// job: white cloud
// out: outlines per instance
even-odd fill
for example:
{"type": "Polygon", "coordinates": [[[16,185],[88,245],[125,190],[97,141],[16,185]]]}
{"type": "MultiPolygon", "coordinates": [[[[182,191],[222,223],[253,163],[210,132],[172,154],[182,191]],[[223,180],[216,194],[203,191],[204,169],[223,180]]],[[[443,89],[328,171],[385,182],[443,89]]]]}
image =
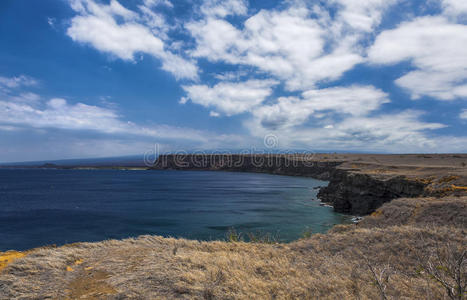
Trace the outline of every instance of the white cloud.
{"type": "Polygon", "coordinates": [[[370,112],[379,108],[382,104],[390,102],[386,93],[372,86],[357,86],[343,87],[338,87],[316,90],[305,91],[302,95],[309,106],[318,111],[323,110],[329,110],[356,116],[361,116],[366,115],[370,112]]]}
{"type": "Polygon", "coordinates": [[[25,125],[37,128],[45,128],[49,127],[67,129],[95,130],[107,133],[112,133],[127,130],[127,125],[118,121],[118,117],[114,111],[99,107],[87,105],[80,103],[73,105],[68,104],[65,99],[56,98],[48,101],[43,109],[37,108],[25,103],[16,103],[5,101],[0,101],[0,119],[2,123],[12,124],[25,125]]]}
{"type": "Polygon", "coordinates": [[[32,104],[36,103],[40,100],[40,96],[34,92],[24,91],[24,88],[38,85],[38,81],[31,77],[24,75],[13,77],[4,77],[0,76],[0,97],[13,102],[22,103],[20,102],[32,104]]]}
{"type": "Polygon", "coordinates": [[[366,32],[372,32],[376,26],[380,23],[383,15],[386,9],[398,2],[398,0],[334,0],[330,3],[336,3],[340,7],[337,12],[337,18],[354,30],[366,32]]]}
{"type": "Polygon", "coordinates": [[[450,16],[456,16],[467,15],[467,1],[463,0],[442,0],[442,6],[444,10],[444,13],[450,16]]]}
{"type": "Polygon", "coordinates": [[[397,84],[410,91],[414,100],[426,95],[441,100],[448,100],[467,97],[467,50],[467,26],[460,24],[452,24],[442,17],[421,17],[409,22],[405,22],[395,29],[382,32],[377,38],[374,44],[369,50],[368,55],[370,62],[377,64],[393,64],[408,60],[417,68],[396,80],[397,84]]]}
{"type": "Polygon", "coordinates": [[[30,92],[21,92],[20,94],[11,96],[7,96],[7,99],[11,101],[18,102],[30,103],[31,104],[38,103],[38,101],[42,98],[38,94],[30,92]]]}
{"type": "Polygon", "coordinates": [[[31,77],[24,75],[19,75],[21,76],[11,77],[4,77],[0,76],[0,89],[3,88],[11,89],[15,88],[31,86],[34,86],[38,84],[37,80],[31,77]]]}
{"type": "Polygon", "coordinates": [[[116,0],[110,0],[109,5],[101,5],[97,3],[92,0],[70,0],[70,4],[72,9],[82,14],[91,14],[101,18],[105,18],[108,19],[114,16],[118,16],[122,17],[126,20],[133,20],[137,18],[137,14],[130,10],[124,7],[116,0]]]}
{"type": "Polygon", "coordinates": [[[309,66],[309,62],[322,54],[324,42],[322,38],[323,31],[314,20],[307,18],[309,11],[304,8],[291,8],[283,12],[263,10],[251,17],[245,22],[243,30],[239,30],[225,20],[208,17],[198,22],[191,23],[186,26],[197,41],[197,46],[193,53],[194,57],[205,57],[212,62],[223,61],[234,64],[252,65],[279,78],[290,81],[299,76],[304,76],[309,66]]]}
{"type": "Polygon", "coordinates": [[[212,17],[219,17],[223,18],[229,15],[245,15],[247,12],[247,2],[244,0],[205,0],[201,6],[200,10],[202,14],[212,17]]]}
{"type": "Polygon", "coordinates": [[[176,127],[165,125],[142,126],[129,121],[125,121],[112,109],[80,103],[72,104],[68,103],[65,99],[58,98],[54,98],[45,103],[43,107],[34,106],[27,103],[17,103],[9,101],[0,101],[0,130],[6,128],[10,129],[14,127],[19,128],[56,129],[76,131],[90,131],[112,136],[140,137],[172,140],[176,142],[185,141],[190,141],[191,144],[213,146],[223,144],[238,143],[241,139],[234,135],[218,135],[213,133],[180,127],[176,127]]]}
{"type": "Polygon", "coordinates": [[[188,97],[183,97],[180,102],[183,104],[189,99],[194,103],[207,107],[215,108],[217,114],[220,112],[229,116],[232,115],[242,113],[250,110],[264,101],[272,92],[272,87],[278,83],[272,80],[249,80],[244,82],[222,82],[210,87],[206,85],[199,85],[183,86],[183,88],[187,93],[188,97]]]}
{"type": "Polygon", "coordinates": [[[142,5],[138,6],[142,14],[141,19],[144,23],[151,31],[154,35],[165,41],[169,39],[168,36],[168,31],[172,28],[167,23],[165,18],[162,14],[154,12],[150,7],[142,5]]]}
{"type": "Polygon", "coordinates": [[[218,73],[213,74],[215,78],[221,81],[241,81],[239,80],[243,77],[248,77],[249,73],[248,72],[244,70],[239,70],[241,71],[231,72],[220,72],[222,73],[216,72],[218,73]]]}
{"type": "Polygon", "coordinates": [[[302,98],[292,97],[283,97],[278,99],[277,103],[270,105],[265,105],[254,110],[252,115],[259,120],[263,127],[274,129],[297,126],[302,124],[306,121],[314,114],[318,117],[323,117],[322,113],[334,113],[345,114],[355,116],[364,116],[373,111],[377,110],[383,104],[389,102],[389,100],[384,92],[371,86],[352,86],[350,87],[337,87],[318,90],[310,90],[302,93],[302,98]]]}
{"type": "MultiPolygon", "coordinates": [[[[427,123],[419,120],[422,112],[410,111],[391,114],[383,114],[372,117],[351,116],[329,124],[329,120],[324,120],[312,126],[300,127],[283,127],[276,129],[265,127],[257,120],[253,119],[246,124],[252,134],[259,137],[272,133],[278,137],[281,147],[303,148],[311,150],[330,149],[347,151],[358,150],[389,152],[402,153],[400,152],[434,151],[440,147],[450,149],[437,138],[430,136],[423,131],[438,129],[446,126],[436,123],[427,123]]],[[[463,148],[461,142],[452,145],[451,149],[463,148]]]]}
{"type": "Polygon", "coordinates": [[[372,1],[333,1],[338,10],[335,16],[331,17],[327,10],[316,5],[310,8],[300,1],[290,1],[287,9],[279,10],[261,10],[246,20],[240,30],[222,18],[223,14],[216,17],[211,14],[200,20],[185,25],[196,41],[196,47],[192,52],[193,57],[203,57],[213,62],[223,61],[228,63],[252,66],[277,78],[285,81],[288,90],[301,90],[313,88],[317,82],[335,80],[359,63],[363,62],[362,51],[358,43],[380,23],[384,10],[397,1],[372,0],[372,1]]]}
{"type": "Polygon", "coordinates": [[[462,119],[466,119],[467,121],[467,109],[463,109],[459,115],[459,117],[462,119]]]}
{"type": "MultiPolygon", "coordinates": [[[[296,0],[286,1],[272,9],[263,9],[249,16],[247,0],[204,0],[188,24],[170,26],[158,6],[173,7],[167,0],[143,0],[136,11],[129,10],[113,0],[107,5],[98,4],[92,0],[72,0],[72,6],[78,13],[67,33],[75,40],[89,44],[101,51],[110,53],[121,59],[132,61],[137,54],[144,53],[160,59],[164,69],[170,71],[178,78],[197,79],[198,70],[195,63],[182,57],[184,51],[194,59],[205,59],[212,63],[226,63],[234,66],[230,71],[212,76],[220,82],[209,85],[204,83],[187,83],[183,85],[185,96],[180,99],[180,103],[192,102],[208,108],[211,117],[229,116],[246,112],[252,115],[245,123],[253,136],[259,137],[273,131],[290,145],[300,144],[314,148],[403,152],[443,148],[446,139],[431,136],[430,130],[442,128],[443,124],[423,122],[421,112],[409,110],[397,113],[384,113],[383,104],[390,102],[387,94],[374,86],[354,85],[320,89],[323,82],[327,86],[360,63],[388,65],[409,61],[414,68],[396,80],[396,84],[409,91],[414,100],[426,95],[443,101],[467,97],[467,25],[457,23],[467,10],[464,0],[443,0],[439,2],[443,11],[440,16],[419,17],[395,26],[395,29],[380,32],[380,25],[387,11],[400,0],[333,0],[323,3],[296,0]],[[186,28],[195,41],[179,41],[171,39],[170,32],[186,28]],[[284,84],[285,92],[277,99],[268,99],[272,94],[274,85],[284,84]],[[235,16],[235,23],[230,23],[228,16],[235,16]],[[378,33],[372,47],[366,47],[378,33]],[[252,78],[267,78],[260,81],[252,78]]],[[[117,115],[103,120],[116,122],[108,126],[132,134],[155,135],[152,129],[143,130],[141,126],[123,123],[117,115]]],[[[458,149],[466,139],[452,137],[452,149],[458,149]]],[[[71,111],[76,105],[66,104],[71,111]]]]}
{"type": "Polygon", "coordinates": [[[50,27],[55,28],[55,24],[56,20],[55,18],[48,17],[47,19],[47,23],[48,23],[50,27]]]}
{"type": "MultiPolygon", "coordinates": [[[[161,60],[163,69],[171,73],[177,78],[197,79],[197,67],[194,62],[187,60],[164,49],[163,35],[161,32],[161,38],[155,35],[150,29],[159,28],[160,33],[161,24],[153,24],[147,25],[138,23],[140,16],[136,13],[123,7],[116,0],[112,0],[109,5],[104,5],[98,4],[91,0],[73,0],[71,3],[73,9],[80,14],[71,20],[71,24],[66,33],[75,41],[90,44],[98,50],[104,52],[110,53],[124,60],[133,60],[136,53],[145,53],[153,56],[161,60]],[[117,17],[123,18],[124,22],[117,22],[117,17]]],[[[145,18],[154,22],[155,16],[143,11],[145,18]]]]}
{"type": "Polygon", "coordinates": [[[168,8],[173,8],[173,4],[168,0],[144,0],[143,2],[145,6],[150,8],[155,7],[160,5],[170,7],[168,8]]]}

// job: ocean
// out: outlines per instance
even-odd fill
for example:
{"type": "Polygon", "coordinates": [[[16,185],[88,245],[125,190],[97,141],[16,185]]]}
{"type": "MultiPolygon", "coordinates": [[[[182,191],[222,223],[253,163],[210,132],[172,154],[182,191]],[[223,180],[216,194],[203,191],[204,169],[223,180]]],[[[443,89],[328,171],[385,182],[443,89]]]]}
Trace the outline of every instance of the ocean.
{"type": "Polygon", "coordinates": [[[201,171],[110,170],[13,169],[0,169],[0,252],[11,249],[20,250],[53,244],[58,245],[82,241],[99,241],[107,239],[118,239],[147,234],[205,240],[225,239],[230,227],[245,234],[272,235],[280,241],[287,242],[300,238],[307,229],[315,233],[324,233],[335,224],[350,223],[350,217],[334,212],[332,208],[321,206],[316,197],[318,190],[314,188],[328,183],[310,178],[253,173],[201,171]]]}

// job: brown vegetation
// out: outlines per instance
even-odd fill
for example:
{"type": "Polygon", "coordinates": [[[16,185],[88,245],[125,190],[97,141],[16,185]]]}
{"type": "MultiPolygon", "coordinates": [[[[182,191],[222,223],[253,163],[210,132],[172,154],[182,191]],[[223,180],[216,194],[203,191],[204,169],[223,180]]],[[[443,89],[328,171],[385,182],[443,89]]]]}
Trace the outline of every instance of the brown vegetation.
{"type": "MultiPolygon", "coordinates": [[[[430,199],[400,199],[384,205],[379,215],[367,218],[358,225],[337,225],[327,234],[319,234],[288,244],[253,242],[202,242],[153,236],[144,236],[134,239],[104,241],[97,243],[78,243],[55,248],[43,248],[34,250],[24,257],[17,259],[0,272],[0,298],[111,299],[169,298],[192,299],[303,299],[449,299],[448,288],[456,295],[456,278],[449,276],[459,258],[458,252],[465,249],[467,227],[465,221],[466,198],[446,199],[446,206],[438,207],[442,200],[430,199]],[[419,218],[417,214],[428,216],[429,221],[419,218]],[[439,208],[447,218],[443,219],[438,213],[439,208]],[[443,248],[447,244],[452,248],[443,248]]],[[[459,282],[465,282],[467,265],[463,262],[458,265],[459,282]]]]}
{"type": "Polygon", "coordinates": [[[384,227],[400,225],[435,226],[454,226],[463,228],[467,228],[467,196],[462,197],[454,197],[436,198],[432,197],[424,198],[399,198],[385,204],[369,216],[363,219],[358,225],[360,227],[370,228],[375,227],[384,227]]]}
{"type": "MultiPolygon", "coordinates": [[[[399,198],[386,203],[356,225],[337,225],[326,234],[304,233],[304,238],[288,244],[275,243],[276,238],[230,232],[226,241],[204,242],[155,236],[143,236],[133,239],[103,241],[96,243],[78,243],[55,248],[51,247],[34,249],[25,253],[15,252],[0,253],[0,299],[265,299],[466,299],[467,261],[466,249],[467,219],[466,172],[465,163],[467,155],[338,155],[328,156],[317,154],[315,160],[346,160],[339,168],[352,168],[352,174],[376,174],[376,185],[396,176],[423,183],[430,196],[448,195],[447,197],[399,198]]],[[[406,182],[402,180],[396,184],[403,190],[406,182]]],[[[354,176],[356,181],[366,176],[354,176]]]]}

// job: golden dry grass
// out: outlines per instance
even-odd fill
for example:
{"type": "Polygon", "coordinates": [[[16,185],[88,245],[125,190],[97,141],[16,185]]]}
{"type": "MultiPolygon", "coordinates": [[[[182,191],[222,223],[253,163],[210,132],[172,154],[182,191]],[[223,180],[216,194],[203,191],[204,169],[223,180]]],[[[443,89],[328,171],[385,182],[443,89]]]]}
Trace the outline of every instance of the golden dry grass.
{"type": "Polygon", "coordinates": [[[368,228],[373,227],[384,227],[398,225],[409,225],[414,224],[418,226],[435,226],[440,225],[467,228],[467,196],[458,197],[454,196],[440,198],[431,197],[421,198],[400,198],[384,204],[384,205],[362,221],[359,226],[368,228]]]}
{"type": "MultiPolygon", "coordinates": [[[[77,243],[55,248],[42,248],[30,250],[26,256],[16,255],[0,273],[0,299],[248,299],[382,299],[372,271],[389,276],[382,281],[387,299],[448,299],[446,290],[421,268],[425,259],[431,255],[441,245],[449,245],[453,249],[465,249],[467,229],[465,218],[466,197],[443,199],[430,198],[414,199],[398,199],[381,207],[378,214],[368,217],[358,225],[337,225],[328,234],[319,234],[287,244],[275,244],[215,241],[207,242],[151,236],[142,236],[134,239],[112,240],[95,243],[77,243]]],[[[462,271],[465,277],[467,266],[463,265],[462,271]]]]}
{"type": "MultiPolygon", "coordinates": [[[[430,275],[426,264],[437,253],[463,253],[467,243],[467,196],[456,197],[452,195],[466,195],[467,171],[465,167],[466,155],[400,155],[316,154],[315,159],[321,161],[344,161],[340,168],[349,168],[365,174],[376,174],[382,178],[399,175],[424,183],[429,195],[451,195],[444,198],[397,199],[385,204],[357,225],[337,225],[326,234],[317,234],[288,244],[231,242],[218,241],[206,242],[150,236],[121,240],[111,240],[94,243],[77,243],[55,248],[51,247],[34,249],[26,252],[12,252],[0,253],[0,299],[382,299],[449,299],[446,289],[430,275]]],[[[464,281],[467,275],[467,263],[462,263],[459,271],[464,281]]],[[[441,263],[434,268],[443,272],[449,268],[441,263]]]]}
{"type": "Polygon", "coordinates": [[[8,251],[6,252],[0,252],[0,271],[5,268],[8,264],[12,263],[13,261],[26,255],[27,254],[23,252],[13,251],[8,251]]]}
{"type": "Polygon", "coordinates": [[[97,243],[81,243],[58,248],[39,249],[9,265],[0,275],[0,298],[11,299],[19,298],[26,299],[46,298],[61,299],[247,299],[378,299],[380,295],[366,264],[368,259],[377,270],[389,263],[393,273],[390,278],[387,289],[388,297],[395,299],[443,299],[445,291],[433,281],[417,273],[418,263],[416,253],[426,253],[438,243],[450,242],[459,245],[465,244],[465,230],[452,227],[420,228],[409,226],[398,226],[381,229],[358,228],[354,226],[337,226],[333,232],[288,244],[274,244],[211,242],[203,242],[148,236],[118,241],[114,240],[97,243]],[[74,264],[77,259],[83,262],[78,265],[74,264]],[[72,265],[73,271],[66,271],[72,265]]]}

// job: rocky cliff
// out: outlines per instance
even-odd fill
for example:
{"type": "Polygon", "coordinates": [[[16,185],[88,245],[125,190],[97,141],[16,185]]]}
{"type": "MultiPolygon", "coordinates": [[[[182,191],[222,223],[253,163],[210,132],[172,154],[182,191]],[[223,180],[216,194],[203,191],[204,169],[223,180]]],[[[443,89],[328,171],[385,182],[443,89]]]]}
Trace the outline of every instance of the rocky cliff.
{"type": "Polygon", "coordinates": [[[323,188],[319,191],[318,196],[322,201],[331,203],[336,211],[362,215],[370,213],[379,207],[384,203],[396,198],[405,197],[415,197],[425,194],[424,190],[426,185],[422,182],[411,180],[403,176],[398,176],[387,178],[366,174],[357,173],[347,170],[340,170],[340,172],[333,172],[328,186],[323,188]]]}
{"type": "Polygon", "coordinates": [[[201,170],[216,170],[254,172],[300,176],[308,176],[318,179],[329,181],[329,185],[320,189],[318,196],[322,201],[329,203],[339,212],[363,215],[372,212],[384,203],[396,198],[428,195],[427,188],[434,179],[424,179],[426,174],[422,176],[407,176],[395,171],[396,167],[391,166],[389,171],[383,168],[384,164],[380,163],[370,167],[360,157],[336,155],[332,156],[315,155],[311,158],[304,155],[233,155],[229,154],[207,155],[200,154],[196,155],[188,155],[161,155],[154,165],[154,169],[201,170]]]}
{"type": "Polygon", "coordinates": [[[265,173],[296,176],[308,176],[324,180],[329,180],[338,165],[343,162],[337,161],[323,161],[305,160],[302,156],[282,155],[233,155],[229,154],[209,155],[196,154],[192,155],[170,155],[160,155],[154,165],[154,169],[194,170],[212,170],[235,171],[265,173]]]}

